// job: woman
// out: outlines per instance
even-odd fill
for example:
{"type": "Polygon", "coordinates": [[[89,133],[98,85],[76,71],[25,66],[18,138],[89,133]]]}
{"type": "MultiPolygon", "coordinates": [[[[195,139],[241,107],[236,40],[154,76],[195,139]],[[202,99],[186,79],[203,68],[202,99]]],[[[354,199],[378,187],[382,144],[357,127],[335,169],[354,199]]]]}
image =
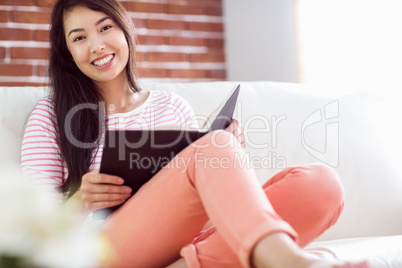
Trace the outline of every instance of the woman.
{"type": "Polygon", "coordinates": [[[83,209],[88,213],[127,202],[104,222],[104,230],[116,252],[117,257],[110,266],[117,267],[234,267],[364,267],[365,264],[335,263],[314,258],[301,249],[337,221],[343,205],[343,193],[337,177],[333,171],[322,165],[312,165],[287,169],[274,176],[261,189],[253,171],[235,165],[235,155],[244,156],[244,136],[237,121],[233,122],[226,131],[213,132],[198,140],[195,144],[208,146],[189,146],[177,156],[187,160],[185,172],[179,161],[173,161],[158,173],[127,201],[132,190],[122,185],[124,179],[98,172],[102,151],[102,135],[105,129],[138,129],[160,125],[171,124],[196,126],[194,115],[188,104],[178,96],[161,92],[142,92],[136,81],[134,27],[131,20],[118,2],[114,0],[59,0],[55,5],[52,17],[51,40],[51,54],[49,70],[53,90],[51,96],[40,101],[32,113],[27,126],[22,149],[22,165],[25,173],[34,179],[54,197],[65,201],[64,206],[77,199],[83,205],[83,209]],[[212,157],[225,160],[227,166],[217,169],[211,168],[206,161],[212,157]]]}

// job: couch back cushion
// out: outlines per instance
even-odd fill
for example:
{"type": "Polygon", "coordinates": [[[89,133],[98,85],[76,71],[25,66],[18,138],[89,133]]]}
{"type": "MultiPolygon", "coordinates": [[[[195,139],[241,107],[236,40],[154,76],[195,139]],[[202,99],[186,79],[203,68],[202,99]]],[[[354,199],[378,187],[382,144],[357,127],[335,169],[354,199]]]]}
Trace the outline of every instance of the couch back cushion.
{"type": "Polygon", "coordinates": [[[22,138],[23,137],[25,124],[31,111],[39,99],[47,95],[48,88],[44,87],[0,87],[0,146],[1,150],[0,159],[0,167],[20,166],[20,153],[22,138]]]}

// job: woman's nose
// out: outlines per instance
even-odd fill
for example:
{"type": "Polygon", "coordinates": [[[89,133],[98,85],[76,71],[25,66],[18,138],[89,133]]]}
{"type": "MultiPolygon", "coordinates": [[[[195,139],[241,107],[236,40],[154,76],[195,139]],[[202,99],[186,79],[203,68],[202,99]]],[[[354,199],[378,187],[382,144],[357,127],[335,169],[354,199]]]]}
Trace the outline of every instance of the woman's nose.
{"type": "Polygon", "coordinates": [[[105,47],[105,45],[101,37],[96,36],[91,38],[91,42],[90,49],[91,53],[97,53],[102,51],[105,47]]]}

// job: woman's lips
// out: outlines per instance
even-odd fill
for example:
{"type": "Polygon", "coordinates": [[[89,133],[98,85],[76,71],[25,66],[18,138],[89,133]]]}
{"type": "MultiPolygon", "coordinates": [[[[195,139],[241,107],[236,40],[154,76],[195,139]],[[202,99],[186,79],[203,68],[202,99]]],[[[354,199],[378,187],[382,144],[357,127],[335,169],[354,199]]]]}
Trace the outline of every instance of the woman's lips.
{"type": "Polygon", "coordinates": [[[113,60],[114,56],[114,54],[110,54],[110,55],[105,56],[99,59],[94,60],[94,61],[91,63],[97,67],[102,67],[108,64],[113,60]]]}
{"type": "Polygon", "coordinates": [[[113,61],[114,63],[115,54],[109,54],[109,55],[97,59],[91,63],[97,70],[103,70],[108,69],[111,65],[112,67],[113,61]]]}

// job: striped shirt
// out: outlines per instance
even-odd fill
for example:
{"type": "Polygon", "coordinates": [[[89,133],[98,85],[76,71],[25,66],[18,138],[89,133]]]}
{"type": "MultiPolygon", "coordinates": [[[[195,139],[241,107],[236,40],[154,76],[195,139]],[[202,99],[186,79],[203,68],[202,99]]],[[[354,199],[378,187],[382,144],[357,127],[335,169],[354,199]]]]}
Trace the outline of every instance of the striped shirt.
{"type": "MultiPolygon", "coordinates": [[[[50,197],[54,198],[61,202],[65,196],[57,190],[66,180],[68,176],[67,164],[62,159],[60,149],[56,139],[56,119],[51,98],[47,97],[39,101],[29,117],[23,140],[21,154],[21,163],[24,175],[29,178],[34,185],[43,190],[50,197]]],[[[147,99],[142,105],[127,113],[111,114],[106,117],[106,127],[111,130],[130,130],[147,129],[155,127],[171,125],[188,126],[192,128],[198,127],[194,114],[189,104],[182,98],[172,93],[155,91],[151,91],[147,99]]],[[[100,145],[99,150],[93,150],[92,163],[88,171],[95,169],[99,169],[104,145],[100,145]]]]}

